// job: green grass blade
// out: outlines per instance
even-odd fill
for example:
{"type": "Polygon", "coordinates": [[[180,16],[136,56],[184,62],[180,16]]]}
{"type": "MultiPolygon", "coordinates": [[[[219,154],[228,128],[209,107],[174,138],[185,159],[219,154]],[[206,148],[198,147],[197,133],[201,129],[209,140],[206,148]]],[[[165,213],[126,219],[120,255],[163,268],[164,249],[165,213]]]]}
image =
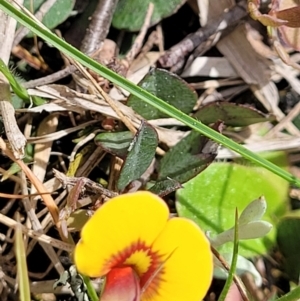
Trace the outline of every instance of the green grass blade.
{"type": "Polygon", "coordinates": [[[0,72],[2,72],[9,82],[12,88],[16,95],[20,97],[22,100],[29,101],[29,96],[26,89],[21,86],[14,77],[11,73],[9,69],[5,64],[1,58],[0,61],[0,72]]]}
{"type": "MultiPolygon", "coordinates": [[[[24,244],[23,236],[21,226],[19,223],[15,226],[15,252],[17,264],[17,268],[18,282],[19,287],[20,301],[31,301],[30,292],[30,286],[29,282],[27,266],[26,257],[26,252],[24,244]]],[[[17,217],[17,221],[19,222],[19,214],[17,217]]]]}
{"type": "Polygon", "coordinates": [[[49,30],[44,27],[42,27],[24,13],[16,8],[8,1],[4,0],[0,0],[0,8],[19,22],[31,30],[40,37],[44,39],[65,54],[71,57],[86,67],[94,71],[100,75],[138,97],[143,101],[153,106],[169,116],[175,118],[191,128],[197,131],[228,148],[236,152],[245,158],[267,169],[295,185],[300,187],[300,180],[284,170],[270,162],[264,159],[228,138],[218,133],[200,122],[176,109],[176,108],[172,106],[124,78],[102,65],[98,63],[82,53],[77,49],[67,43],[54,34],[49,30]]]}
{"type": "Polygon", "coordinates": [[[239,244],[238,235],[238,225],[239,227],[238,220],[238,214],[236,209],[235,220],[234,236],[233,247],[233,252],[232,259],[229,272],[223,289],[218,299],[218,301],[225,301],[226,297],[233,282],[234,276],[234,274],[236,270],[237,261],[238,257],[238,248],[239,244]]]}

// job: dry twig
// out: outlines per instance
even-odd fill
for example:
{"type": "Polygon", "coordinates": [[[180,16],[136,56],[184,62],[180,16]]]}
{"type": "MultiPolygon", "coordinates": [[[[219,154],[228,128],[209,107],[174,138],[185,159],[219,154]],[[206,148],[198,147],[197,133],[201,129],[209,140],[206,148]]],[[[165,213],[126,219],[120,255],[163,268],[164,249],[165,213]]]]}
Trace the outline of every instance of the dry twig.
{"type": "MultiPolygon", "coordinates": [[[[11,101],[10,86],[7,80],[1,72],[0,75],[0,111],[2,115],[5,131],[15,157],[19,159],[24,156],[24,148],[26,144],[26,140],[24,136],[18,127],[15,116],[15,111],[12,105],[11,101]]],[[[15,20],[7,15],[2,11],[0,11],[0,36],[1,40],[0,51],[0,57],[4,62],[4,63],[8,64],[9,59],[11,51],[16,24],[15,20]]]]}

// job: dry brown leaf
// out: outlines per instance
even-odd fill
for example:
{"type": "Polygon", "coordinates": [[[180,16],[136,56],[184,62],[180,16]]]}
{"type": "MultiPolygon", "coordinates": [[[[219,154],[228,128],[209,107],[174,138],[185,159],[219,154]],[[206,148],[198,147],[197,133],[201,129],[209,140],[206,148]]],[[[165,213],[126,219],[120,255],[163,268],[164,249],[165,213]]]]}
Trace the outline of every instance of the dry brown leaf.
{"type": "MultiPolygon", "coordinates": [[[[41,144],[36,144],[34,150],[34,156],[33,160],[34,162],[32,167],[32,171],[38,179],[42,182],[44,182],[47,166],[49,162],[50,155],[52,147],[53,141],[49,141],[41,144]]],[[[41,136],[52,133],[56,132],[58,124],[59,119],[57,114],[51,114],[46,117],[40,124],[37,131],[37,136],[41,136]]],[[[36,192],[35,186],[31,184],[31,194],[36,192]]]]}

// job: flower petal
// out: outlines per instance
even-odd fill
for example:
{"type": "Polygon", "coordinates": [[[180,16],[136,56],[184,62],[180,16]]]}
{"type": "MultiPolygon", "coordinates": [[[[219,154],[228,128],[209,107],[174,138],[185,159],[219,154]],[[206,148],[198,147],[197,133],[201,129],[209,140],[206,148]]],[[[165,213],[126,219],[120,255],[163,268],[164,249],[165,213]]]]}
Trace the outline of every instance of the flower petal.
{"type": "Polygon", "coordinates": [[[118,300],[127,301],[140,301],[140,288],[139,281],[138,277],[134,271],[131,267],[126,267],[122,268],[114,268],[107,274],[104,288],[103,293],[100,299],[102,301],[114,301],[118,300]]]}
{"type": "Polygon", "coordinates": [[[142,301],[183,301],[181,300],[197,301],[202,300],[208,290],[212,279],[213,267],[213,259],[208,240],[198,226],[193,222],[187,219],[181,218],[174,218],[169,220],[165,228],[153,245],[152,251],[159,251],[160,254],[164,254],[162,259],[164,263],[152,282],[156,284],[155,286],[150,284],[147,288],[147,279],[141,279],[146,287],[142,289],[142,301]]]}
{"type": "Polygon", "coordinates": [[[99,208],[83,228],[81,234],[81,239],[75,249],[74,258],[78,271],[91,277],[99,277],[107,274],[113,266],[123,263],[119,261],[126,260],[125,255],[132,254],[140,248],[145,249],[150,248],[153,242],[164,228],[169,217],[169,211],[167,206],[163,200],[149,192],[143,191],[139,192],[131,193],[121,195],[112,199],[99,208]]]}

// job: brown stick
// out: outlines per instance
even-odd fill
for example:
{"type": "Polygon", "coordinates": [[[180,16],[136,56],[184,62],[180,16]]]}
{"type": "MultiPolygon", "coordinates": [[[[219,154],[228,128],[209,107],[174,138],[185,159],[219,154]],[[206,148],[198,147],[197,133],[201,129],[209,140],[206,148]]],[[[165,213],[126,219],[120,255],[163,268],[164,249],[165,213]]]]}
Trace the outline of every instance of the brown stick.
{"type": "Polygon", "coordinates": [[[56,226],[63,241],[68,242],[62,232],[62,231],[59,218],[59,211],[57,206],[52,197],[46,190],[44,186],[23,161],[15,158],[12,152],[8,149],[6,144],[2,138],[0,138],[0,149],[2,149],[6,156],[7,156],[12,160],[17,163],[24,172],[30,181],[35,187],[38,192],[41,196],[51,215],[54,223],[56,226]]]}
{"type": "MultiPolygon", "coordinates": [[[[235,275],[234,274],[233,280],[237,287],[240,293],[243,300],[244,301],[249,301],[249,299],[247,295],[246,290],[242,284],[242,283],[239,277],[235,275]]],[[[222,265],[224,269],[229,273],[230,267],[226,261],[223,257],[215,248],[211,246],[211,250],[213,254],[222,265]]]]}
{"type": "Polygon", "coordinates": [[[222,31],[233,25],[243,18],[247,15],[247,5],[246,1],[241,1],[231,9],[227,11],[218,19],[214,22],[209,24],[209,26],[206,26],[189,35],[179,43],[166,52],[159,60],[159,62],[163,67],[168,68],[172,67],[179,63],[182,59],[193,51],[197,47],[211,36],[217,32],[222,31]]]}
{"type": "Polygon", "coordinates": [[[94,13],[88,29],[87,30],[81,46],[81,51],[85,53],[90,55],[100,49],[102,44],[108,33],[113,15],[115,9],[117,4],[118,0],[99,0],[98,4],[94,13]]]}

